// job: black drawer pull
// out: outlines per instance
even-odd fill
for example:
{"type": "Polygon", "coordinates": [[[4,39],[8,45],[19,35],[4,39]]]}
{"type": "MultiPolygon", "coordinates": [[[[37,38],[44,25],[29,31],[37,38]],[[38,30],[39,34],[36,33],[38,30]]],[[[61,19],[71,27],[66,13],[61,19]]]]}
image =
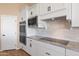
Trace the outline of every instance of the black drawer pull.
{"type": "Polygon", "coordinates": [[[2,36],[6,36],[4,33],[2,36]]]}
{"type": "Polygon", "coordinates": [[[47,52],[44,54],[50,55],[51,55],[51,54],[47,52]]]}

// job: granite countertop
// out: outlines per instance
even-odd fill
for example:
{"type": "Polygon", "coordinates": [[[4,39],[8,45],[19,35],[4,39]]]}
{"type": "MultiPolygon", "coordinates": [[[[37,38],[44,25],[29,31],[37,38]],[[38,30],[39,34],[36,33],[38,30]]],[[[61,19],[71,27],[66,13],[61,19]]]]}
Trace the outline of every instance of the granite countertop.
{"type": "Polygon", "coordinates": [[[41,42],[47,43],[53,45],[54,45],[65,48],[78,52],[79,52],[79,42],[76,42],[64,40],[53,38],[46,37],[40,36],[31,36],[26,38],[30,38],[41,42]],[[46,38],[50,40],[44,40],[47,39],[46,38]],[[42,39],[40,39],[41,37],[42,39]],[[43,39],[44,37],[45,39],[43,39]],[[51,40],[53,41],[50,41],[51,40]],[[66,42],[67,42],[67,43],[66,44],[66,42]],[[65,44],[64,45],[64,43],[65,43],[65,44]]]}

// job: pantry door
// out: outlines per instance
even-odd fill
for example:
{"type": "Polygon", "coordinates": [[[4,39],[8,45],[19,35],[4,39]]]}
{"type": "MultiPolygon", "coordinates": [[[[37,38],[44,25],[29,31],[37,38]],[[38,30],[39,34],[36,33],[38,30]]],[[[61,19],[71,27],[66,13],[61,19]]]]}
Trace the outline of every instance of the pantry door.
{"type": "Polygon", "coordinates": [[[17,39],[17,20],[16,22],[17,18],[16,16],[9,16],[3,15],[5,16],[1,16],[1,50],[7,50],[16,49],[17,39]]]}

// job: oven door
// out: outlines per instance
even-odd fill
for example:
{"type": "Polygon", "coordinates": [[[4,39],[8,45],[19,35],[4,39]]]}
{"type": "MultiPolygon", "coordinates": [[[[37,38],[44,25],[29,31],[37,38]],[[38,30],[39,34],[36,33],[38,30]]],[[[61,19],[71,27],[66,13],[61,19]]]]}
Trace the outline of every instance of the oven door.
{"type": "Polygon", "coordinates": [[[20,25],[20,33],[26,33],[26,26],[24,25],[20,25]]]}
{"type": "Polygon", "coordinates": [[[26,25],[24,24],[20,24],[20,42],[25,45],[26,45],[26,25]]]}
{"type": "Polygon", "coordinates": [[[26,36],[24,36],[20,35],[20,42],[25,45],[26,45],[26,36]]]}

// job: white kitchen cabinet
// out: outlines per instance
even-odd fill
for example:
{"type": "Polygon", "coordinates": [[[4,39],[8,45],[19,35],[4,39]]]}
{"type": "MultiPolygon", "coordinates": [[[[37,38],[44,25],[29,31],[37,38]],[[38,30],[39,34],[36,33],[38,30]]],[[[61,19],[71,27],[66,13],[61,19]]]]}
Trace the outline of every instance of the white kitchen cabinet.
{"type": "Polygon", "coordinates": [[[39,48],[38,44],[39,46],[38,41],[34,40],[32,40],[31,43],[32,44],[31,49],[31,55],[34,56],[38,56],[38,46],[39,48]]]}
{"type": "Polygon", "coordinates": [[[26,21],[26,16],[27,18],[26,14],[27,12],[26,8],[24,8],[20,10],[20,23],[22,21],[26,21]]]}
{"type": "Polygon", "coordinates": [[[35,40],[28,38],[27,39],[27,44],[26,48],[27,46],[27,51],[26,52],[31,55],[34,56],[38,55],[38,42],[35,40]]]}
{"type": "Polygon", "coordinates": [[[62,9],[64,10],[60,10],[52,13],[54,14],[51,16],[56,17],[66,16],[66,9],[62,9]]]}
{"type": "MultiPolygon", "coordinates": [[[[60,52],[64,50],[62,50],[58,51],[57,51],[53,49],[49,49],[44,47],[40,47],[39,54],[41,56],[65,56],[65,53],[62,53],[60,52]]],[[[64,51],[64,52],[65,52],[66,51],[64,51]]]]}
{"type": "Polygon", "coordinates": [[[26,43],[27,41],[26,46],[27,50],[26,48],[27,51],[26,52],[31,55],[31,43],[32,39],[28,38],[27,39],[26,43]]]}
{"type": "Polygon", "coordinates": [[[54,10],[53,13],[53,17],[57,17],[66,16],[66,3],[53,3],[54,10]]]}
{"type": "Polygon", "coordinates": [[[38,55],[41,56],[65,56],[65,48],[60,47],[46,43],[42,42],[37,42],[39,43],[38,48],[38,55]]]}
{"type": "Polygon", "coordinates": [[[34,11],[36,11],[35,7],[31,7],[28,12],[28,17],[30,18],[36,16],[36,12],[34,11]]]}
{"type": "Polygon", "coordinates": [[[79,3],[72,3],[72,17],[71,15],[72,19],[72,27],[79,27],[79,3]]]}
{"type": "Polygon", "coordinates": [[[29,6],[28,13],[28,18],[35,17],[33,16],[38,16],[39,11],[39,7],[38,4],[36,4],[32,5],[30,8],[29,6]]]}
{"type": "Polygon", "coordinates": [[[54,12],[57,11],[65,9],[65,3],[53,3],[54,11],[54,12]]]}
{"type": "Polygon", "coordinates": [[[70,20],[71,22],[71,27],[79,27],[79,11],[78,13],[79,9],[79,6],[78,8],[79,4],[77,3],[67,3],[66,6],[66,8],[67,20],[70,20]]]}
{"type": "Polygon", "coordinates": [[[39,15],[44,15],[49,13],[53,11],[54,10],[52,6],[53,6],[52,3],[40,3],[39,6],[39,15]]]}
{"type": "Polygon", "coordinates": [[[39,14],[42,15],[47,15],[45,14],[56,12],[66,9],[65,7],[65,3],[40,3],[39,6],[40,10],[39,8],[39,14]]]}
{"type": "Polygon", "coordinates": [[[26,42],[29,42],[27,43],[27,47],[29,51],[28,53],[33,56],[65,56],[65,48],[60,47],[46,43],[42,42],[32,39],[26,42]]]}
{"type": "Polygon", "coordinates": [[[71,20],[72,10],[71,12],[72,8],[72,4],[71,3],[67,3],[65,4],[66,8],[66,17],[67,15],[66,19],[68,20],[71,20]]]}
{"type": "Polygon", "coordinates": [[[66,49],[66,56],[79,56],[79,52],[74,51],[72,50],[66,49]]]}

